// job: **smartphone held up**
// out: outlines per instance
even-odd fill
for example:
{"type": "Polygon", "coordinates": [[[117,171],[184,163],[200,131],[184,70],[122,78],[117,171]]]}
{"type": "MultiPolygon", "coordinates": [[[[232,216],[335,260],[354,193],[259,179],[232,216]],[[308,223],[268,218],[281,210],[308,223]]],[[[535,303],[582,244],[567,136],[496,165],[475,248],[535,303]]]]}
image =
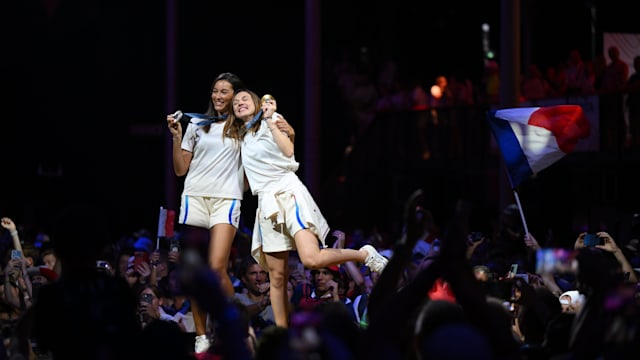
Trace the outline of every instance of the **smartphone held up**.
{"type": "Polygon", "coordinates": [[[583,243],[585,247],[590,247],[598,245],[602,245],[604,244],[603,239],[596,234],[590,233],[586,233],[588,234],[585,234],[583,239],[583,243]]]}

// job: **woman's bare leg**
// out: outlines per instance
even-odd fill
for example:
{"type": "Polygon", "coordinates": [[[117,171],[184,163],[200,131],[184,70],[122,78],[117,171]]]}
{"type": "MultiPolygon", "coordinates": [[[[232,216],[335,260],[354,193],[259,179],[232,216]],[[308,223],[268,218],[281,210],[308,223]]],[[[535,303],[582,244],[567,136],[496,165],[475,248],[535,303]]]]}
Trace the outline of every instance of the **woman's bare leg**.
{"type": "Polygon", "coordinates": [[[210,238],[208,258],[208,262],[211,269],[219,275],[220,284],[225,294],[230,297],[234,296],[235,291],[227,270],[232,246],[236,232],[236,228],[229,224],[218,224],[210,229],[210,238]]]}
{"type": "Polygon", "coordinates": [[[284,252],[265,253],[265,257],[269,272],[270,290],[270,299],[276,325],[282,327],[288,327],[288,323],[289,315],[287,310],[289,301],[287,294],[286,285],[288,277],[288,265],[289,251],[282,251],[284,252]]]}
{"type": "MultiPolygon", "coordinates": [[[[227,272],[227,266],[232,245],[236,232],[236,228],[229,224],[217,224],[209,230],[209,242],[207,258],[209,267],[219,275],[220,284],[224,292],[227,296],[233,296],[234,290],[232,283],[227,272]]],[[[196,336],[207,334],[207,313],[203,311],[193,298],[191,304],[194,322],[196,336]]]]}
{"type": "Polygon", "coordinates": [[[193,297],[191,300],[191,308],[193,315],[194,324],[195,332],[196,336],[206,335],[206,331],[207,313],[201,309],[193,297]]]}
{"type": "Polygon", "coordinates": [[[386,264],[386,259],[377,253],[376,249],[369,245],[365,246],[358,250],[352,249],[328,248],[319,249],[318,240],[315,234],[309,230],[305,229],[297,232],[294,237],[299,256],[303,264],[310,269],[318,269],[327,266],[341,264],[350,261],[364,263],[371,268],[370,258],[377,258],[378,263],[373,271],[381,271],[386,264]]]}

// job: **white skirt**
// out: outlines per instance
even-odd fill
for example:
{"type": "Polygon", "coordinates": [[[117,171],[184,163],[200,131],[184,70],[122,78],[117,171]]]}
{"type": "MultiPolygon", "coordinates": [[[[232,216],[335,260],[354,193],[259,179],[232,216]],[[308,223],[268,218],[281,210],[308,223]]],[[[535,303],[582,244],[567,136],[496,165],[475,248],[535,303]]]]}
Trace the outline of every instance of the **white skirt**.
{"type": "Polygon", "coordinates": [[[296,250],[294,237],[297,232],[304,229],[310,230],[317,236],[320,248],[326,247],[325,239],[330,230],[326,220],[306,187],[294,173],[281,181],[278,189],[258,193],[258,205],[253,232],[251,254],[262,267],[267,269],[264,253],[288,251],[296,250]]]}

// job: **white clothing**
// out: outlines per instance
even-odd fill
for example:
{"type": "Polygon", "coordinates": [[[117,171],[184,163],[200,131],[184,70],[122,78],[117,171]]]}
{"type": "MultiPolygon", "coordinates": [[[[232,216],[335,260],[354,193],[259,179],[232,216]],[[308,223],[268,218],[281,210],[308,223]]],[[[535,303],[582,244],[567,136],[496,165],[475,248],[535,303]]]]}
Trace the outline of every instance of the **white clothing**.
{"type": "Polygon", "coordinates": [[[160,305],[159,309],[160,317],[159,319],[165,321],[172,321],[178,323],[182,323],[185,328],[185,332],[195,332],[195,326],[192,312],[190,311],[185,314],[179,312],[174,315],[168,315],[160,305]]]}
{"type": "Polygon", "coordinates": [[[188,125],[181,144],[182,149],[191,152],[193,156],[184,183],[183,196],[195,196],[224,198],[241,200],[244,192],[244,174],[240,159],[240,145],[238,141],[227,137],[223,137],[224,121],[211,123],[209,132],[204,132],[203,127],[193,124],[188,125]]]}
{"type": "Polygon", "coordinates": [[[282,188],[287,190],[263,192],[258,192],[258,206],[254,226],[252,242],[252,254],[258,263],[265,268],[266,262],[263,253],[297,250],[293,236],[300,230],[307,229],[314,233],[318,239],[320,248],[326,248],[325,239],[330,229],[326,221],[308,190],[293,172],[283,177],[279,182],[282,188]]]}
{"type": "Polygon", "coordinates": [[[195,325],[193,317],[193,313],[190,311],[185,314],[179,313],[181,312],[176,313],[173,317],[173,321],[177,322],[177,323],[181,322],[185,328],[184,332],[190,333],[195,332],[195,325]]]}
{"type": "Polygon", "coordinates": [[[260,265],[266,268],[264,252],[274,252],[295,250],[294,234],[303,229],[307,229],[313,232],[318,238],[320,247],[326,247],[324,241],[329,231],[329,227],[308,190],[295,173],[299,166],[294,157],[286,157],[279,148],[275,141],[266,121],[262,120],[260,128],[256,133],[248,132],[243,138],[241,156],[246,175],[253,194],[258,196],[258,203],[252,241],[252,255],[260,265]]]}
{"type": "Polygon", "coordinates": [[[174,320],[173,316],[166,313],[161,306],[159,308],[158,306],[159,318],[160,320],[167,321],[174,321],[174,320]]]}
{"type": "Polygon", "coordinates": [[[572,305],[576,307],[579,307],[584,303],[585,299],[584,295],[579,293],[579,291],[575,290],[571,290],[563,293],[559,296],[559,300],[561,304],[566,305],[572,305]],[[564,299],[561,298],[568,295],[569,299],[568,300],[564,299]]]}
{"type": "Polygon", "coordinates": [[[209,229],[218,224],[230,224],[237,228],[239,227],[241,208],[241,201],[237,199],[202,197],[197,196],[193,197],[182,195],[181,202],[179,223],[209,229]]]}
{"type": "Polygon", "coordinates": [[[243,137],[241,154],[242,162],[253,195],[258,195],[258,192],[272,190],[281,190],[282,188],[279,184],[283,176],[297,171],[299,167],[299,163],[295,160],[295,156],[287,157],[283,154],[273,138],[267,122],[261,119],[261,124],[259,130],[255,133],[249,132],[243,137]]]}
{"type": "Polygon", "coordinates": [[[185,180],[181,200],[181,205],[178,223],[191,225],[209,229],[219,223],[227,223],[239,227],[240,207],[244,191],[244,172],[240,159],[240,145],[238,141],[222,136],[225,122],[215,122],[210,125],[209,131],[205,132],[202,127],[195,124],[188,124],[181,144],[181,148],[192,153],[192,159],[185,180]]]}

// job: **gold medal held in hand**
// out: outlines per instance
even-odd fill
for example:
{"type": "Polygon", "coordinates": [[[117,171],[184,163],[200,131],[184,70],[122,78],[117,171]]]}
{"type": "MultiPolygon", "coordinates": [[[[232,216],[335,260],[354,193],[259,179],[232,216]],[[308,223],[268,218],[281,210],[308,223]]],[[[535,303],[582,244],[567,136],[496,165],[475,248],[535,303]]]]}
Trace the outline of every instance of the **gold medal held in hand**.
{"type": "Polygon", "coordinates": [[[264,104],[269,103],[273,103],[274,105],[274,111],[278,110],[277,109],[276,101],[274,97],[273,96],[269,94],[265,94],[261,99],[261,103],[264,107],[264,104]]]}

